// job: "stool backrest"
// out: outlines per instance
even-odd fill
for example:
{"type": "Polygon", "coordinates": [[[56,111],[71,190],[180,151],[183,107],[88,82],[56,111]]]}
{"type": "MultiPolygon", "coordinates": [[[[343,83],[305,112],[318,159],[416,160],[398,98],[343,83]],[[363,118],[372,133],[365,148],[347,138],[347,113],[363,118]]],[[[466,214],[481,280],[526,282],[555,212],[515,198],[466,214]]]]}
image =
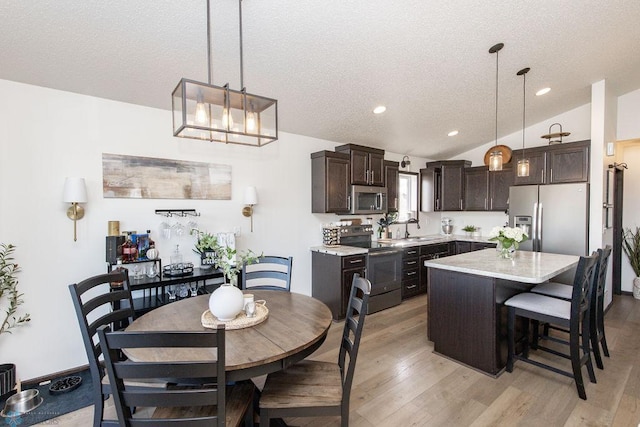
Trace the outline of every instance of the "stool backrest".
{"type": "Polygon", "coordinates": [[[590,256],[582,256],[579,261],[574,278],[571,306],[571,317],[578,320],[582,314],[590,308],[592,292],[597,280],[595,273],[599,259],[599,255],[595,252],[590,256]]]}

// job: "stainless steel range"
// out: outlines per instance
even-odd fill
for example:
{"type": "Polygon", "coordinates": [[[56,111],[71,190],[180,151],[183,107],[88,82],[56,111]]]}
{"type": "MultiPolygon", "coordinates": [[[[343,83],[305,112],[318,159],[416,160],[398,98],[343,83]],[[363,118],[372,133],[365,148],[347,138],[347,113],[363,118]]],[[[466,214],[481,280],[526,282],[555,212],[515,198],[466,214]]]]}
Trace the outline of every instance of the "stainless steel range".
{"type": "Polygon", "coordinates": [[[372,241],[373,225],[353,225],[339,227],[340,245],[353,246],[368,249],[366,272],[366,278],[371,282],[372,286],[369,302],[369,314],[378,311],[397,305],[401,303],[401,289],[402,249],[372,241]]]}

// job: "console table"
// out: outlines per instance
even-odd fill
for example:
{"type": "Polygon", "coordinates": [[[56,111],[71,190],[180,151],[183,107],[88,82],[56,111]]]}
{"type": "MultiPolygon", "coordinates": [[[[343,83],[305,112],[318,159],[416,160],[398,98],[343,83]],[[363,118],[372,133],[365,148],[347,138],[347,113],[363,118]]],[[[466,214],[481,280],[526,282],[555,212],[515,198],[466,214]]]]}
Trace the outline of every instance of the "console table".
{"type": "MultiPolygon", "coordinates": [[[[133,298],[134,310],[137,316],[141,315],[165,304],[185,298],[177,298],[170,301],[167,292],[167,287],[172,286],[196,282],[198,285],[198,294],[203,294],[212,292],[219,285],[207,285],[205,281],[215,279],[224,279],[222,271],[213,268],[207,269],[194,268],[194,273],[182,276],[169,276],[165,275],[161,272],[154,278],[149,278],[146,276],[139,278],[135,278],[130,274],[129,281],[132,292],[143,290],[145,295],[133,298]]],[[[117,287],[117,285],[112,284],[112,287],[117,287]]]]}

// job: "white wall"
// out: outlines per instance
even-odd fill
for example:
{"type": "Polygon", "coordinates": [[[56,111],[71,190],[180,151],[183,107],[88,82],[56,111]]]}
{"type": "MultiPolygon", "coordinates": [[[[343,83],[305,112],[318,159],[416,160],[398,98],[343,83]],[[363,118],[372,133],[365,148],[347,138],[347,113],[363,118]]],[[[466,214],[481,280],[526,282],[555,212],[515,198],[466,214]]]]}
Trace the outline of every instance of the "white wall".
{"type": "MultiPolygon", "coordinates": [[[[629,167],[624,173],[624,186],[623,227],[635,229],[636,226],[640,226],[640,200],[638,196],[638,183],[640,183],[640,89],[619,97],[617,107],[618,111],[617,120],[617,139],[624,142],[616,144],[616,161],[620,163],[626,163],[629,167]]],[[[635,276],[629,264],[627,256],[622,254],[621,287],[623,291],[632,292],[633,287],[632,280],[635,276]]]]}
{"type": "MultiPolygon", "coordinates": [[[[197,220],[201,228],[210,231],[232,231],[237,225],[243,229],[236,247],[277,255],[292,255],[294,259],[292,291],[311,295],[311,259],[309,247],[321,244],[321,224],[336,220],[338,216],[330,214],[311,214],[310,152],[335,148],[336,143],[281,132],[277,141],[260,149],[175,138],[171,134],[171,112],[0,80],[0,179],[0,242],[16,244],[15,258],[22,268],[19,278],[19,290],[24,293],[24,303],[19,310],[32,314],[30,324],[0,337],[0,363],[15,362],[21,379],[29,379],[80,366],[87,363],[68,289],[69,284],[105,271],[105,240],[108,220],[120,220],[120,230],[151,230],[162,258],[167,262],[172,248],[178,242],[186,260],[199,262],[192,252],[194,237],[166,241],[161,238],[157,227],[165,218],[154,214],[154,209],[191,208],[201,213],[197,220]],[[227,164],[232,165],[232,200],[179,200],[103,199],[102,194],[102,153],[111,153],[227,164]],[[62,202],[62,189],[66,176],[84,177],[87,184],[88,200],[85,217],[78,222],[78,242],[72,241],[73,224],[66,216],[67,204],[62,202]],[[243,189],[251,184],[257,187],[259,202],[255,207],[253,234],[249,232],[249,219],[241,215],[243,189]]],[[[389,152],[388,159],[400,160],[402,156],[389,152]]],[[[425,159],[413,158],[417,165],[425,159]]],[[[416,235],[415,224],[409,230],[416,235]]]]}

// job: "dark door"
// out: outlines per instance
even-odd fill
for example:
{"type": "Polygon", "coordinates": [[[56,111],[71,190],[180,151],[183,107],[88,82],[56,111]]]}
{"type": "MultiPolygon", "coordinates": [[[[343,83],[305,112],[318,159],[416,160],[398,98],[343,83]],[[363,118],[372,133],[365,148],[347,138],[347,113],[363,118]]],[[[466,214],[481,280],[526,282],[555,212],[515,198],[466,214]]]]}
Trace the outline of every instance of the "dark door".
{"type": "Polygon", "coordinates": [[[587,182],[589,174],[589,148],[587,144],[582,144],[575,143],[559,148],[554,148],[548,151],[548,178],[547,183],[558,183],[587,182]]]}
{"type": "MultiPolygon", "coordinates": [[[[516,168],[511,169],[515,185],[522,185],[541,184],[545,183],[545,152],[543,151],[525,150],[524,158],[529,159],[530,169],[529,177],[518,177],[516,168]]],[[[514,150],[512,158],[516,161],[523,158],[522,150],[514,150]]]]}
{"type": "Polygon", "coordinates": [[[514,174],[511,168],[507,167],[501,171],[489,172],[489,193],[488,210],[493,211],[506,211],[508,207],[509,191],[509,187],[514,184],[514,174]]]}
{"type": "Polygon", "coordinates": [[[487,210],[488,202],[488,174],[490,174],[487,167],[474,167],[464,169],[464,209],[468,211],[482,211],[487,210]]]}
{"type": "Polygon", "coordinates": [[[441,167],[442,175],[442,182],[441,186],[442,200],[442,211],[462,211],[463,179],[463,167],[446,165],[441,167]]]}
{"type": "Polygon", "coordinates": [[[327,161],[326,192],[326,212],[331,213],[344,213],[348,212],[350,208],[349,203],[350,192],[349,173],[349,161],[346,159],[341,159],[329,157],[325,160],[327,161]]]}
{"type": "Polygon", "coordinates": [[[369,153],[369,184],[375,186],[385,186],[384,154],[369,153]]]}
{"type": "Polygon", "coordinates": [[[351,150],[351,183],[355,185],[369,185],[368,176],[368,164],[369,154],[366,152],[358,150],[351,150]]]}
{"type": "Polygon", "coordinates": [[[615,170],[614,174],[613,205],[613,237],[612,260],[612,286],[614,294],[619,295],[623,292],[621,291],[622,247],[623,215],[624,169],[626,165],[614,165],[615,170]]]}

